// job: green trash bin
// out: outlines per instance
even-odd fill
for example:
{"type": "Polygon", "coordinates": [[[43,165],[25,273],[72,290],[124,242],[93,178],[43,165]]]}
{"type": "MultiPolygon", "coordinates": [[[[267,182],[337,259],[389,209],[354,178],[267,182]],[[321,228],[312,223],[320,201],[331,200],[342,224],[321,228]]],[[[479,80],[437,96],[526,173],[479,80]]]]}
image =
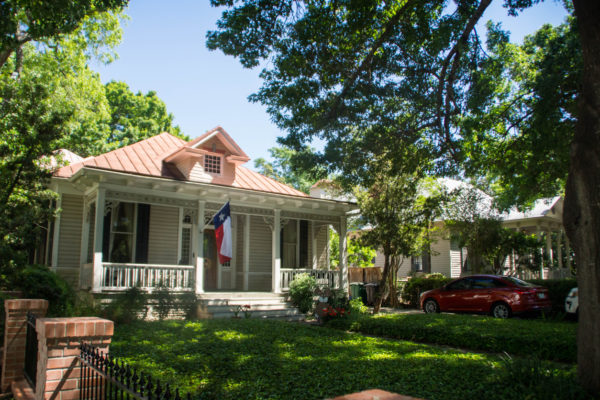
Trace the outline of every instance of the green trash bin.
{"type": "Polygon", "coordinates": [[[360,286],[360,296],[362,300],[362,302],[365,306],[367,303],[367,293],[365,285],[361,283],[360,286]]]}
{"type": "Polygon", "coordinates": [[[361,298],[361,292],[363,284],[359,282],[355,282],[350,284],[350,294],[352,299],[357,298],[361,298]]]}

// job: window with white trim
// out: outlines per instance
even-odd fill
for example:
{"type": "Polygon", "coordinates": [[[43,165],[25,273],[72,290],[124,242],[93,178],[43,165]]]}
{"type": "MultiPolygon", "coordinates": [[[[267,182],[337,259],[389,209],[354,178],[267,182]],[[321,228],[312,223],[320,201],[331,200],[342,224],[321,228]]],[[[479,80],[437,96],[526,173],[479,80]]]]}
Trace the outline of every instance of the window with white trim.
{"type": "Polygon", "coordinates": [[[181,223],[181,235],[180,252],[180,256],[179,265],[191,265],[192,263],[191,257],[192,225],[192,218],[191,213],[184,213],[181,223]]]}
{"type": "Polygon", "coordinates": [[[205,172],[209,173],[220,174],[221,172],[221,158],[220,156],[208,155],[208,154],[204,156],[204,166],[205,172]]]}
{"type": "Polygon", "coordinates": [[[114,208],[112,214],[112,218],[110,230],[110,240],[109,261],[119,263],[128,263],[133,262],[134,256],[134,244],[135,220],[136,208],[134,203],[118,202],[114,208]]]}

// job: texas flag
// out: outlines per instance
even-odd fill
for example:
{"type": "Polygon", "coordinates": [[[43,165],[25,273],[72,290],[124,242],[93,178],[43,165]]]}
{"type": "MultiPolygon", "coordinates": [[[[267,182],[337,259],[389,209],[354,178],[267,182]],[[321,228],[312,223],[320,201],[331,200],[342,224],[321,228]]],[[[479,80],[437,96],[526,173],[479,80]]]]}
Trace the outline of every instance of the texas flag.
{"type": "Polygon", "coordinates": [[[213,218],[213,223],[215,228],[215,232],[218,256],[220,264],[223,264],[232,259],[232,234],[231,227],[230,206],[228,201],[213,218]]]}

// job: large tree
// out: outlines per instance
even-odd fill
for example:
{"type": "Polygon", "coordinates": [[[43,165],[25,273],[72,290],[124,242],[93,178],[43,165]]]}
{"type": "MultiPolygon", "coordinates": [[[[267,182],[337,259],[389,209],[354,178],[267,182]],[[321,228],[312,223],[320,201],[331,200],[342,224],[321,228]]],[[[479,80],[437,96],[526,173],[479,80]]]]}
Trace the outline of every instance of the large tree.
{"type": "Polygon", "coordinates": [[[127,4],[129,0],[65,0],[49,1],[27,0],[8,0],[0,2],[0,69],[14,52],[18,53],[24,44],[31,42],[53,41],[77,30],[85,19],[106,11],[120,11],[127,4]]]}
{"type": "Polygon", "coordinates": [[[314,149],[306,147],[300,151],[295,150],[285,146],[271,148],[268,150],[273,161],[271,163],[262,157],[254,160],[254,165],[260,173],[286,184],[290,185],[298,190],[308,194],[313,183],[318,180],[325,177],[323,168],[317,168],[309,170],[297,167],[298,161],[304,157],[313,157],[314,149]]]}
{"type": "Polygon", "coordinates": [[[378,313],[383,301],[385,291],[388,290],[393,303],[397,298],[397,272],[404,259],[416,255],[420,255],[424,248],[429,248],[431,237],[430,232],[434,219],[439,215],[440,207],[445,196],[441,193],[434,193],[424,194],[422,183],[422,172],[417,170],[412,173],[405,173],[397,174],[389,162],[379,161],[370,165],[373,171],[373,177],[370,181],[370,185],[366,190],[358,188],[354,192],[361,210],[361,218],[364,223],[371,225],[369,229],[363,230],[359,239],[361,244],[381,249],[384,256],[384,265],[373,312],[378,313]]]}
{"type": "Polygon", "coordinates": [[[165,131],[188,140],[179,127],[173,124],[174,116],[168,112],[165,104],[154,91],[150,91],[145,94],[132,92],[127,84],[123,82],[112,81],[106,84],[105,91],[110,113],[109,132],[107,143],[112,148],[125,146],[158,134],[165,131]]]}
{"type": "MultiPolygon", "coordinates": [[[[253,99],[266,105],[276,123],[289,134],[282,142],[298,149],[315,138],[324,139],[327,144],[324,151],[314,157],[313,162],[328,163],[348,175],[364,176],[361,166],[385,149],[393,149],[408,143],[415,145],[415,150],[435,161],[437,173],[447,173],[465,166],[465,144],[472,144],[474,138],[462,136],[463,121],[478,105],[482,94],[472,92],[487,57],[475,27],[492,0],[461,0],[453,3],[430,0],[304,2],[285,0],[250,0],[239,2],[212,0],[212,5],[229,6],[217,24],[218,29],[208,34],[208,47],[239,57],[244,66],[252,67],[269,58],[262,73],[264,85],[253,99]]],[[[578,87],[575,132],[571,141],[563,222],[576,254],[581,308],[578,335],[578,370],[580,381],[585,388],[600,393],[600,307],[600,209],[600,51],[600,3],[596,0],[572,0],[582,58],[581,80],[578,87]]],[[[537,2],[533,0],[504,0],[509,13],[515,14],[537,2]]],[[[560,152],[564,142],[558,141],[554,150],[560,152]]]]}

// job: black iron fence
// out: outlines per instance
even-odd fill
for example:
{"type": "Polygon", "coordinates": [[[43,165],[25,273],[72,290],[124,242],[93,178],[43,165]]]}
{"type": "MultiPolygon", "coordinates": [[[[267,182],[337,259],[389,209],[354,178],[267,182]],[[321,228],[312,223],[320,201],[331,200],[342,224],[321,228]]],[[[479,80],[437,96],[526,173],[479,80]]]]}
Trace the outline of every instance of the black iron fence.
{"type": "MultiPolygon", "coordinates": [[[[126,399],[153,400],[182,400],[178,389],[172,390],[169,384],[164,385],[158,380],[153,381],[149,375],[145,375],[127,364],[107,354],[102,354],[97,348],[84,343],[81,347],[80,362],[81,367],[80,376],[80,399],[95,399],[104,400],[109,399],[122,400],[126,399]]],[[[186,400],[192,399],[189,392],[186,400]]]]}
{"type": "Polygon", "coordinates": [[[24,375],[31,387],[31,388],[35,390],[36,384],[38,351],[38,341],[36,331],[36,316],[30,312],[27,314],[26,325],[27,328],[26,333],[25,356],[24,371],[24,375]]]}

